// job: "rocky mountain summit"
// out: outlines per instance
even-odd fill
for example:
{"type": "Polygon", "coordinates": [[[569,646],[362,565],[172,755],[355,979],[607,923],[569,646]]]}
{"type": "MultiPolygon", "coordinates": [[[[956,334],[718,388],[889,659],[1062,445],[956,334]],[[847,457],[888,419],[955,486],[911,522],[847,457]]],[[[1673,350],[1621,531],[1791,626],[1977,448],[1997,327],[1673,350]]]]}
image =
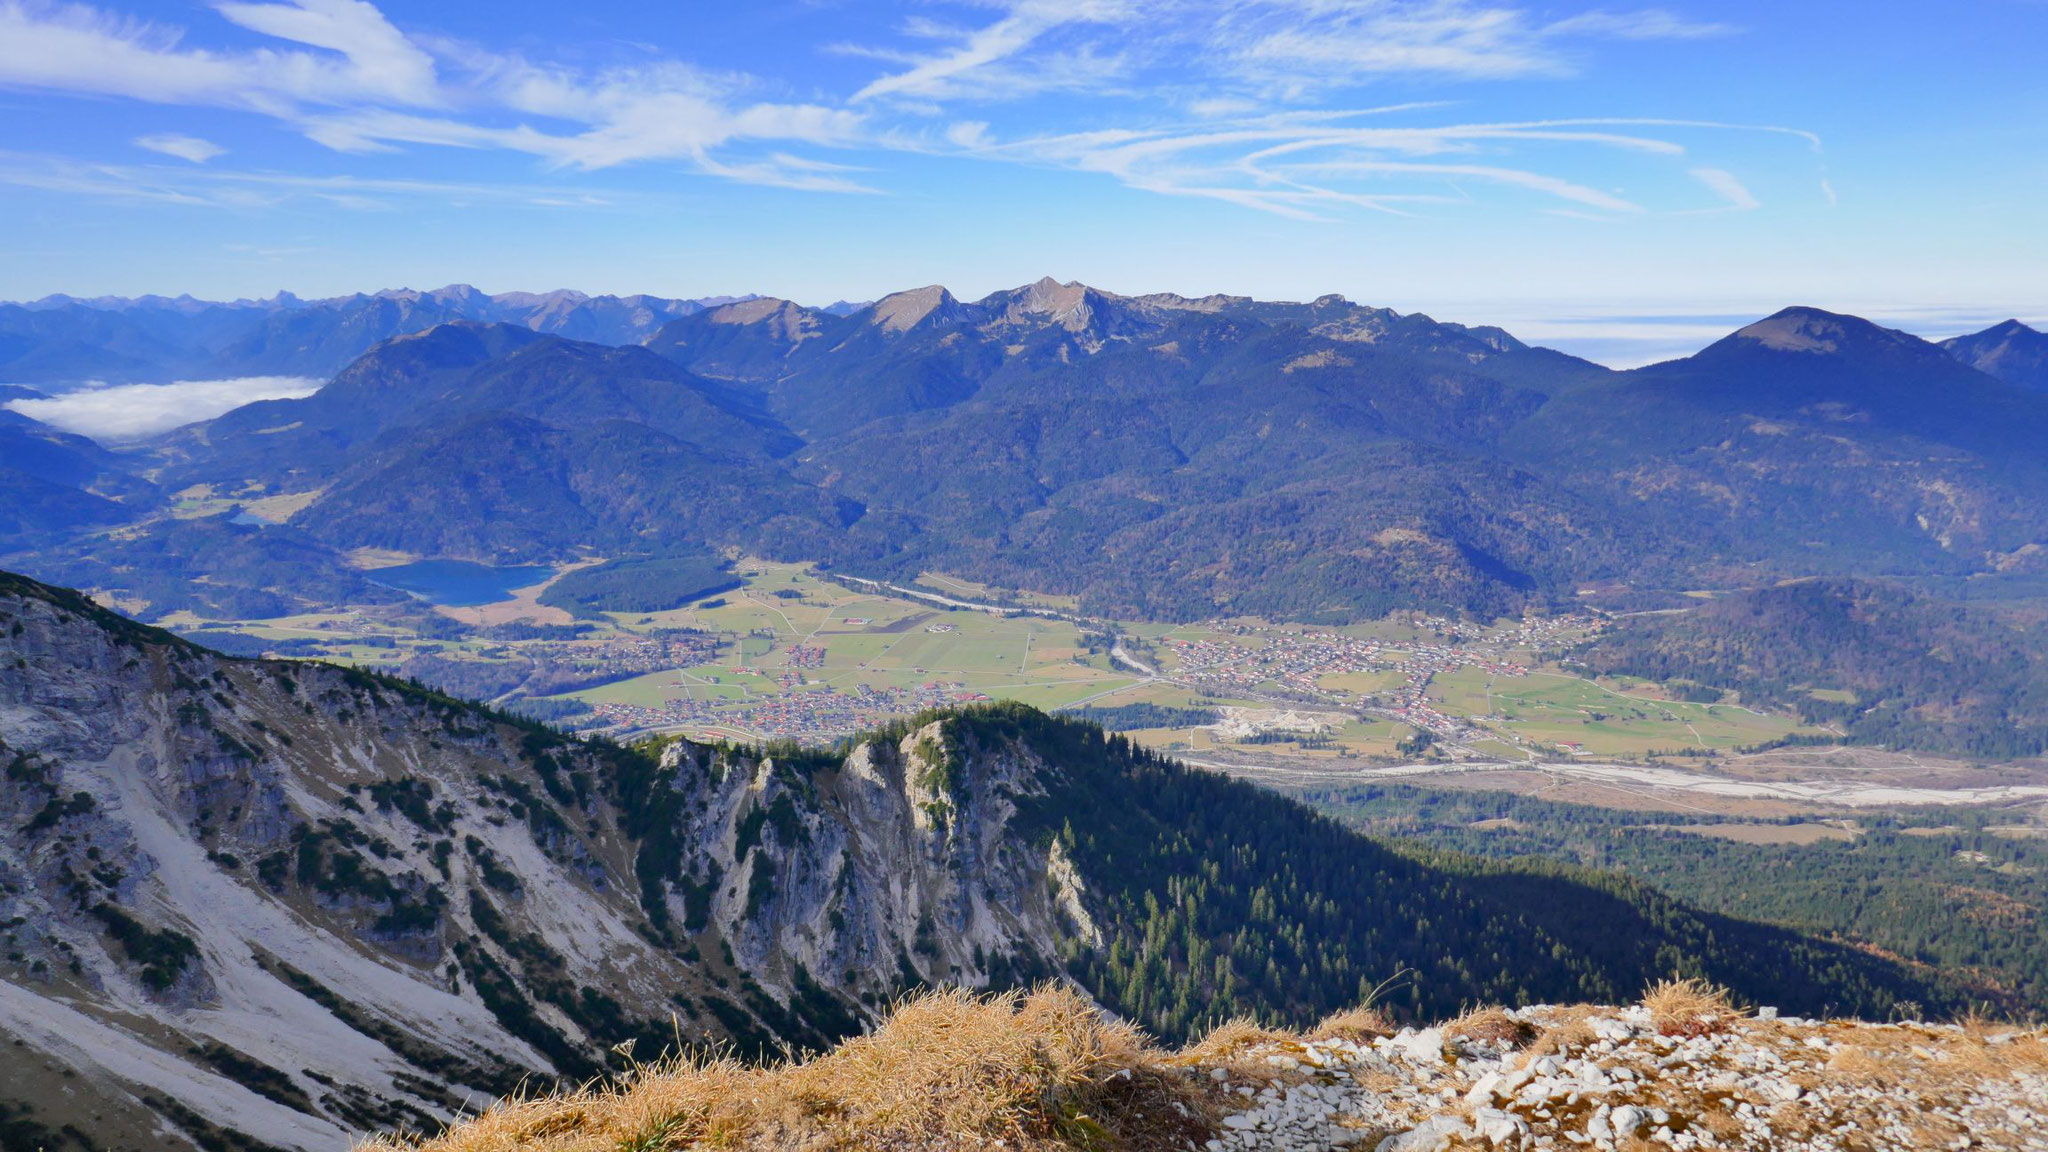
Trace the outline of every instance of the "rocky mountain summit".
{"type": "Polygon", "coordinates": [[[1335,1037],[1258,1042],[1208,1074],[1244,1108],[1225,1113],[1206,1149],[1308,1152],[1363,1147],[1385,1152],[1442,1152],[1452,1148],[1739,1149],[1827,1152],[1869,1148],[2048,1148],[2048,1046],[2039,1030],[1902,1023],[1879,1024],[1780,1017],[1772,1008],[1744,1018],[1720,1004],[1689,1012],[1659,1007],[1651,1003],[1624,1008],[1542,1006],[1476,1013],[1449,1024],[1360,1040],[1335,1037]],[[1257,1069],[1261,1059],[1280,1075],[1257,1069]]]}
{"type": "Polygon", "coordinates": [[[983,1000],[947,992],[907,1003],[878,1031],[807,1063],[753,1068],[728,1060],[698,1060],[641,1070],[612,1090],[508,1103],[424,1144],[384,1143],[379,1152],[723,1148],[753,1151],[977,1149],[1233,1152],[1434,1152],[1589,1148],[1603,1152],[1714,1149],[1832,1152],[1884,1149],[2048,1149],[2048,1035],[2037,1029],[1789,1018],[1769,1008],[1738,1012],[1724,995],[1695,982],[1665,982],[1632,1007],[1554,1006],[1478,1010],[1437,1026],[1396,1028],[1369,1008],[1345,1012],[1301,1033],[1280,1033],[1233,1021],[1180,1051],[1166,1052],[1064,988],[983,1000]]]}

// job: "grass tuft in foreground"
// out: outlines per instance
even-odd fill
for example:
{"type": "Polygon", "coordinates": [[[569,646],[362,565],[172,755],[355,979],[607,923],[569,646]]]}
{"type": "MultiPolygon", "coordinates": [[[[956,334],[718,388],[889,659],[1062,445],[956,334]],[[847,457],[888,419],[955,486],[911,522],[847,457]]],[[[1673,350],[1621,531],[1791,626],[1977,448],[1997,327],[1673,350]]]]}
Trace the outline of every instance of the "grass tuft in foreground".
{"type": "Polygon", "coordinates": [[[1059,986],[983,997],[953,989],[905,1001],[881,1029],[810,1061],[752,1068],[732,1059],[684,1059],[644,1068],[620,1085],[557,1097],[504,1103],[443,1136],[418,1143],[385,1139],[367,1146],[363,1152],[495,1152],[514,1149],[553,1152],[651,1152],[695,1148],[822,1152],[868,1148],[906,1152],[984,1146],[1024,1151],[1084,1149],[1102,1152],[1180,1147],[1210,1127],[1198,1082],[1130,1026],[1110,1019],[1078,994],[1059,986]]]}

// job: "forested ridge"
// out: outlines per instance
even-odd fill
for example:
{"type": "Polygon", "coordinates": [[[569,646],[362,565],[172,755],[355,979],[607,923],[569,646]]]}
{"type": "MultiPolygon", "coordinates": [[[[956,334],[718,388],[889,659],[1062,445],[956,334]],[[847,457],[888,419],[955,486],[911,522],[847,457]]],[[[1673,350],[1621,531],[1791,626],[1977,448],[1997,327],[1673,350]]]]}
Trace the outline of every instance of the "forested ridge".
{"type": "Polygon", "coordinates": [[[2038,945],[2048,918],[2048,840],[2029,838],[2024,812],[1977,809],[1858,816],[1854,834],[1805,844],[1754,844],[1669,828],[1672,824],[1713,827],[1725,818],[1602,809],[1494,792],[1437,791],[1394,785],[1300,789],[1298,797],[1379,839],[1506,861],[1562,860],[1575,867],[1626,876],[1697,908],[1839,938],[1863,941],[1912,961],[1963,974],[1972,982],[2001,990],[2027,1013],[2048,1012],[2048,957],[2038,945]]]}
{"type": "Polygon", "coordinates": [[[1018,706],[998,706],[965,714],[978,729],[1013,732],[1057,768],[1059,784],[1042,797],[1019,799],[1019,827],[1031,836],[1060,839],[1086,878],[1107,938],[1099,949],[1063,944],[1068,970],[1105,1003],[1165,1036],[1181,1036],[1240,1013],[1276,1023],[1299,1023],[1359,1001],[1390,980],[1381,1002],[1400,1014],[1449,1014],[1473,1002],[1616,1001],[1668,975],[1706,975],[1748,998],[1798,1011],[1834,1010],[1884,1016],[1901,1000],[1951,1010],[1971,999],[1965,986],[1785,929],[1696,910],[1634,879],[1551,860],[1500,861],[1429,846],[1393,846],[1372,840],[1290,799],[1155,755],[1119,736],[1018,706]]]}
{"type": "Polygon", "coordinates": [[[1835,726],[1852,742],[1964,755],[2007,758],[2040,754],[2048,745],[2048,661],[2040,628],[2022,628],[1983,611],[1929,599],[1894,586],[1867,581],[1812,579],[1730,595],[1681,613],[1634,615],[1576,654],[1594,672],[1684,681],[1738,692],[1750,706],[1796,711],[1808,722],[1835,726]]]}
{"type": "Polygon", "coordinates": [[[538,599],[541,604],[560,608],[580,618],[595,618],[607,612],[644,613],[666,611],[738,586],[742,581],[731,573],[729,562],[699,551],[658,555],[632,555],[571,571],[550,584],[538,599]]]}

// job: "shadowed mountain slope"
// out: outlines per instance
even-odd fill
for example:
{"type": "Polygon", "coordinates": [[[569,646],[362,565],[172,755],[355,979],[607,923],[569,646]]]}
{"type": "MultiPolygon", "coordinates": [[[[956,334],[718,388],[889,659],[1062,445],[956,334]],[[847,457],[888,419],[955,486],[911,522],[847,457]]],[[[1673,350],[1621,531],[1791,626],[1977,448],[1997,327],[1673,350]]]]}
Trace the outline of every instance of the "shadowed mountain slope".
{"type": "Polygon", "coordinates": [[[1836,725],[1857,742],[1954,754],[2011,758],[2048,752],[2048,661],[2039,626],[2020,628],[1988,614],[1916,596],[1902,589],[1859,580],[1807,580],[1723,597],[1684,612],[1633,617],[1589,648],[1583,658],[1596,671],[1699,683],[1740,692],[1746,704],[1796,710],[1813,722],[1836,725]]]}
{"type": "Polygon", "coordinates": [[[1997,378],[2025,388],[2048,391],[2048,336],[2016,320],[2009,320],[1977,333],[1958,337],[1942,342],[1941,346],[1959,361],[1997,378]]]}
{"type": "MultiPolygon", "coordinates": [[[[1853,317],[1796,307],[1750,325],[1692,357],[1618,374],[1508,336],[1324,297],[1305,303],[1113,293],[1049,279],[968,302],[930,285],[840,313],[765,297],[725,303],[667,321],[643,349],[566,341],[519,324],[460,321],[377,344],[310,399],[252,404],[126,458],[172,493],[204,483],[214,495],[311,497],[293,523],[338,551],[369,545],[458,558],[551,560],[663,550],[734,549],[894,579],[940,568],[976,580],[1078,596],[1088,612],[1187,619],[1242,612],[1305,620],[1348,621],[1406,604],[1495,616],[1571,603],[1589,583],[1671,590],[1855,572],[2014,595],[2048,581],[2048,395],[1980,372],[1940,347],[1853,317]]],[[[488,311],[471,289],[390,298],[410,306],[488,311]]],[[[86,524],[107,511],[89,502],[34,518],[86,524]]],[[[46,540],[9,552],[34,566],[46,540]]]]}
{"type": "Polygon", "coordinates": [[[1664,536],[1701,581],[1729,580],[1742,565],[1790,575],[1821,572],[1911,575],[1957,574],[1996,568],[2000,556],[2039,540],[2048,526],[2048,464],[2033,447],[2048,435],[2048,397],[2014,388],[1955,361],[1931,343],[1854,318],[1798,307],[1753,324],[1695,355],[1559,392],[1512,438],[1511,454],[1532,469],[1589,496],[1603,497],[1643,527],[1664,536]]]}

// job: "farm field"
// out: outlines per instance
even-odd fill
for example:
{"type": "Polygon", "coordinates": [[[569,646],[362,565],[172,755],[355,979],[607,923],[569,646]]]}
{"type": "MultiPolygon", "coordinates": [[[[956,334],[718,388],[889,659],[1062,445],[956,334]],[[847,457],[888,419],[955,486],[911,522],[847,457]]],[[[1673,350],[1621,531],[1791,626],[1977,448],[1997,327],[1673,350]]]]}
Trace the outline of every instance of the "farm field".
{"type": "Polygon", "coordinates": [[[1806,729],[1789,717],[1760,713],[1732,703],[1706,704],[1665,699],[1655,685],[1642,682],[1602,682],[1536,667],[1523,676],[1501,676],[1474,666],[1436,676],[1430,694],[1445,714],[1469,717],[1523,745],[1547,745],[1596,756],[1641,755],[1653,751],[1711,752],[1764,744],[1806,729]]]}
{"type": "MultiPolygon", "coordinates": [[[[1171,753],[1329,765],[1397,763],[1722,756],[1803,732],[1791,718],[1754,712],[1735,702],[1685,703],[1651,682],[1582,678],[1557,661],[1603,624],[1590,615],[1482,624],[1408,612],[1338,629],[1235,619],[1188,624],[1084,620],[1056,597],[1029,597],[930,572],[912,590],[965,602],[992,594],[1023,610],[960,607],[833,578],[806,565],[743,560],[734,565],[739,586],[668,611],[589,613],[580,618],[537,602],[545,585],[507,579],[501,596],[438,596],[468,603],[417,603],[409,615],[370,608],[222,624],[175,617],[170,625],[230,650],[317,658],[392,671],[561,723],[613,733],[680,732],[708,738],[825,743],[926,708],[983,700],[1016,700],[1049,710],[1076,709],[1148,746],[1171,753]],[[437,617],[461,623],[468,630],[424,627],[437,617]]],[[[366,552],[359,562],[373,571],[419,558],[366,552]]]]}
{"type": "Polygon", "coordinates": [[[1645,825],[1645,827],[1728,840],[1751,845],[1808,845],[1831,841],[1851,841],[1857,838],[1858,833],[1837,825],[1808,822],[1785,824],[1757,824],[1729,822],[1714,824],[1682,825],[1645,825]]]}
{"type": "Polygon", "coordinates": [[[855,590],[819,577],[801,566],[752,562],[739,566],[744,585],[702,604],[650,615],[610,614],[613,628],[693,630],[722,638],[710,660],[568,694],[614,726],[752,739],[821,739],[845,735],[902,713],[961,701],[1013,699],[1051,710],[1068,706],[1133,685],[1134,677],[1113,668],[1107,654],[1084,643],[1079,626],[1065,620],[940,607],[855,590]]]}
{"type": "Polygon", "coordinates": [[[1078,612],[1078,598],[1013,589],[999,589],[986,584],[939,572],[925,572],[918,577],[913,585],[944,596],[981,603],[1013,603],[1023,606],[1048,609],[1071,613],[1078,612]]]}

